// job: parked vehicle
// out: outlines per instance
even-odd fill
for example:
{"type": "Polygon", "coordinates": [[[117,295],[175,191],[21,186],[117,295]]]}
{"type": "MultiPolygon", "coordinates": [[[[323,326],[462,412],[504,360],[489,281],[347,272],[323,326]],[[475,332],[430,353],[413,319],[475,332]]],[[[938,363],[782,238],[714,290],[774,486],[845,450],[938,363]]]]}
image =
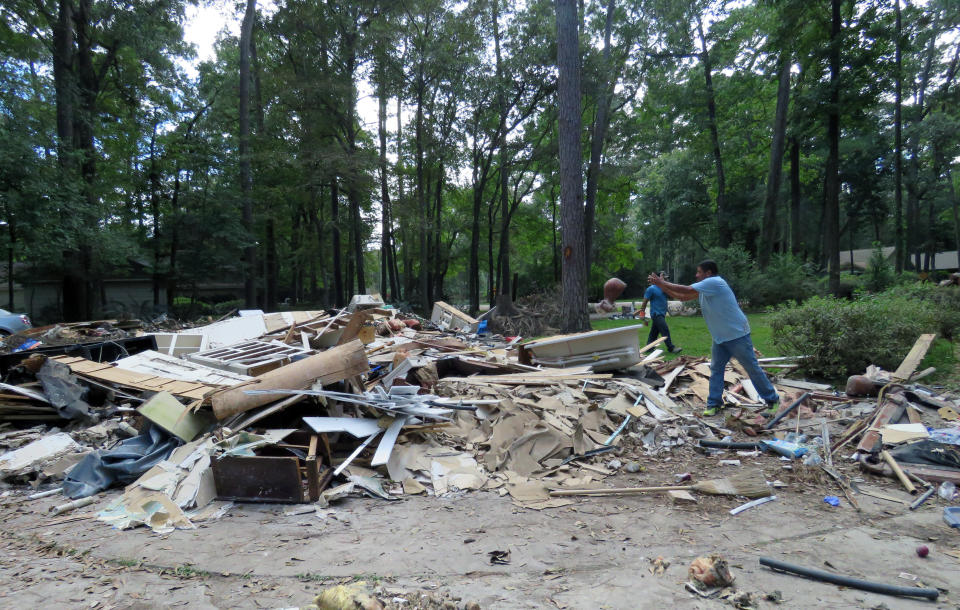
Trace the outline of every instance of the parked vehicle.
{"type": "Polygon", "coordinates": [[[0,336],[7,336],[33,327],[29,315],[23,314],[18,314],[12,313],[6,310],[0,309],[0,336]]]}

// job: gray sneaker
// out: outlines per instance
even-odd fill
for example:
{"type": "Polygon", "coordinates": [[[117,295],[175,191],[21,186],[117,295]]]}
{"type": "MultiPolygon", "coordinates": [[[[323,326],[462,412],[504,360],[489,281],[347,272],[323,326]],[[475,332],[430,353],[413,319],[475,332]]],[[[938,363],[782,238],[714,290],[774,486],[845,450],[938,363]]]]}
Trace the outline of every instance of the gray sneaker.
{"type": "Polygon", "coordinates": [[[674,347],[667,350],[671,353],[679,353],[682,351],[682,347],[678,346],[674,346],[674,347]]]}

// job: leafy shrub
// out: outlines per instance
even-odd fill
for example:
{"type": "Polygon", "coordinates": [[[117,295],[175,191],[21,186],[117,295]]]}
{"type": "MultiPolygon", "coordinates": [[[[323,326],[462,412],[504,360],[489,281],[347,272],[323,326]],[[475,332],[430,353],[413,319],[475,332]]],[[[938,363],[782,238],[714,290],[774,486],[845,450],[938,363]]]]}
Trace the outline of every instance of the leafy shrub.
{"type": "Polygon", "coordinates": [[[810,270],[801,260],[788,253],[773,255],[767,269],[757,275],[753,282],[753,291],[750,297],[750,303],[752,307],[757,308],[775,305],[786,301],[795,302],[800,302],[818,293],[817,288],[817,282],[810,270]]]}
{"type": "Polygon", "coordinates": [[[775,345],[784,353],[809,356],[804,367],[808,372],[828,378],[839,378],[864,371],[869,363],[893,371],[907,353],[920,334],[934,332],[948,339],[952,338],[960,326],[960,294],[956,290],[938,294],[921,285],[891,289],[885,292],[849,300],[816,296],[799,305],[784,305],[773,312],[769,318],[775,345]]]}
{"type": "Polygon", "coordinates": [[[215,315],[224,315],[234,310],[243,308],[245,301],[242,299],[235,299],[217,303],[212,306],[212,313],[215,315]]]}
{"type": "Polygon", "coordinates": [[[893,268],[884,255],[879,242],[874,242],[874,248],[866,268],[866,272],[863,278],[863,287],[872,292],[879,292],[887,288],[895,283],[896,279],[893,268]]]}
{"type": "Polygon", "coordinates": [[[177,319],[184,320],[194,318],[203,315],[209,315],[213,313],[213,306],[209,303],[199,300],[193,300],[192,298],[184,296],[176,296],[173,300],[173,305],[171,309],[171,315],[177,319]]]}
{"type": "Polygon", "coordinates": [[[757,273],[757,268],[755,263],[748,252],[741,247],[736,245],[725,248],[713,248],[708,253],[708,258],[716,262],[719,270],[719,275],[724,278],[733,290],[739,300],[752,301],[757,273]]]}
{"type": "Polygon", "coordinates": [[[742,305],[747,308],[758,309],[788,301],[801,301],[813,295],[824,292],[818,289],[817,281],[810,268],[799,259],[788,253],[774,254],[766,270],[760,271],[748,252],[737,245],[726,249],[715,248],[709,252],[709,256],[717,263],[721,275],[730,285],[742,305]]]}
{"type": "MultiPolygon", "coordinates": [[[[847,272],[841,272],[840,277],[839,293],[838,296],[845,299],[853,298],[863,292],[863,288],[861,279],[861,275],[854,274],[847,272]]],[[[830,294],[829,281],[829,275],[825,274],[817,278],[817,294],[824,295],[830,294]]]]}

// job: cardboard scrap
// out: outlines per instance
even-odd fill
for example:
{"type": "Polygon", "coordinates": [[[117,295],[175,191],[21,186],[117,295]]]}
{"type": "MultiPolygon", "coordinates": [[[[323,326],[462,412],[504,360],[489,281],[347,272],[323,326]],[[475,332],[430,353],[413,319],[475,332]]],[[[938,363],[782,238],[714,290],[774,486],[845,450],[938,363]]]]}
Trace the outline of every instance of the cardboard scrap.
{"type": "Polygon", "coordinates": [[[696,504],[698,501],[689,491],[683,490],[672,490],[668,492],[668,494],[674,504],[696,504]]]}
{"type": "Polygon", "coordinates": [[[520,505],[530,502],[540,502],[550,499],[550,494],[546,486],[543,482],[529,479],[509,471],[507,473],[508,479],[506,486],[507,491],[516,502],[520,505]]]}
{"type": "Polygon", "coordinates": [[[960,414],[956,409],[949,407],[943,407],[938,410],[938,414],[945,420],[950,421],[956,421],[960,418],[960,414]]]}
{"type": "Polygon", "coordinates": [[[406,495],[414,495],[425,494],[427,490],[422,484],[412,477],[409,477],[403,480],[403,490],[406,495]]]}
{"type": "Polygon", "coordinates": [[[155,533],[162,534],[171,532],[175,529],[196,529],[193,524],[176,504],[164,493],[138,487],[125,493],[97,515],[98,519],[118,529],[126,529],[140,525],[148,525],[155,533]]]}
{"type": "Polygon", "coordinates": [[[453,490],[480,489],[488,479],[481,471],[478,464],[471,454],[464,453],[433,458],[431,462],[430,471],[435,494],[439,496],[453,490]]]}
{"type": "Polygon", "coordinates": [[[882,442],[886,444],[897,444],[913,440],[917,440],[929,437],[929,433],[922,423],[912,423],[910,424],[887,424],[881,428],[881,434],[882,442]]]}
{"type": "Polygon", "coordinates": [[[629,398],[622,392],[602,406],[604,410],[621,415],[621,417],[626,417],[629,411],[634,405],[635,401],[629,398]]]}

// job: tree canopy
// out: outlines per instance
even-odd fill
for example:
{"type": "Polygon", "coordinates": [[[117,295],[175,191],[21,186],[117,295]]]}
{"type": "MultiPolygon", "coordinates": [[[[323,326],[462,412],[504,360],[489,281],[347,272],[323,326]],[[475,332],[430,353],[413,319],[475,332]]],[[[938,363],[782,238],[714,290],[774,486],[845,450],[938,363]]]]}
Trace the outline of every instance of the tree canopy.
{"type": "Polygon", "coordinates": [[[222,282],[233,297],[271,310],[280,302],[343,306],[353,293],[375,292],[424,311],[441,298],[476,312],[483,302],[508,308],[516,298],[544,291],[574,301],[599,299],[603,281],[616,274],[638,295],[648,272],[666,269],[686,284],[700,259],[736,251],[769,269],[788,260],[830,280],[825,287],[839,293],[843,251],[893,245],[897,270],[935,271],[935,253],[960,250],[960,206],[955,168],[960,160],[960,14],[951,0],[754,0],[732,3],[719,0],[546,1],[367,0],[246,2],[229,4],[243,24],[239,37],[221,34],[211,59],[199,62],[183,34],[189,0],[10,0],[0,5],[0,221],[0,236],[21,279],[43,277],[60,281],[62,318],[90,318],[107,308],[99,287],[104,278],[135,268],[152,280],[156,312],[195,294],[198,286],[222,282]]]}

